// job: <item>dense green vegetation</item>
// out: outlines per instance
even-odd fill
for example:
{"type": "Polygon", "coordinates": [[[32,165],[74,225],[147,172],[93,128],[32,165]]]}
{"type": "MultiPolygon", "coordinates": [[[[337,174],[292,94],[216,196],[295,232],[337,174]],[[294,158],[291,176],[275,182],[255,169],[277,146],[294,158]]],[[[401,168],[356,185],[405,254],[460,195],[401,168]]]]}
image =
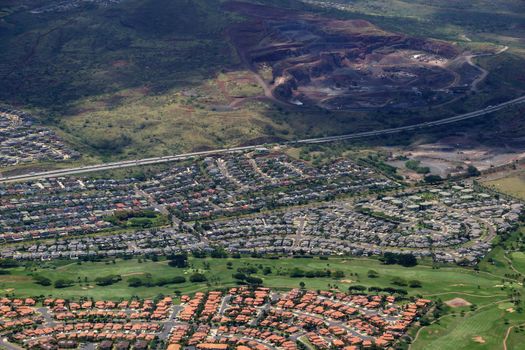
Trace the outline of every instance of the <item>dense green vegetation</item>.
{"type": "MultiPolygon", "coordinates": [[[[20,7],[9,16],[4,18],[0,32],[0,46],[5,66],[1,72],[3,84],[0,94],[0,99],[11,100],[16,99],[19,103],[54,109],[58,111],[83,98],[145,86],[158,93],[177,86],[182,81],[201,79],[208,74],[217,70],[232,57],[231,51],[221,35],[221,31],[228,22],[228,18],[219,8],[219,0],[178,1],[162,0],[133,0],[109,7],[85,6],[62,13],[53,12],[36,15],[20,7]],[[28,46],[32,55],[25,60],[19,60],[28,46]]],[[[114,95],[113,103],[119,103],[119,97],[114,95]]],[[[35,8],[32,3],[25,1],[29,8],[35,8]]],[[[93,140],[94,146],[98,147],[97,140],[93,140]]]]}
{"type": "Polygon", "coordinates": [[[152,227],[161,226],[168,224],[168,218],[160,213],[153,210],[139,210],[135,211],[117,210],[110,216],[106,220],[112,223],[117,226],[124,228],[148,228],[152,227]]]}
{"type": "Polygon", "coordinates": [[[405,166],[406,168],[414,171],[420,174],[428,174],[430,171],[429,167],[422,167],[420,164],[421,162],[417,160],[408,160],[407,162],[406,160],[405,166]]]}

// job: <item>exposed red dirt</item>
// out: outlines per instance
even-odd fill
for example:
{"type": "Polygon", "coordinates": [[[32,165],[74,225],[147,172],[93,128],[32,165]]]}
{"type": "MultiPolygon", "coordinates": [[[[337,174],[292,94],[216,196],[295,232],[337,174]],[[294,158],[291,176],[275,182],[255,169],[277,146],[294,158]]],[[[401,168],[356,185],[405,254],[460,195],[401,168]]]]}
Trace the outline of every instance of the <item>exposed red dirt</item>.
{"type": "Polygon", "coordinates": [[[240,2],[229,2],[224,5],[226,9],[241,14],[247,20],[230,28],[228,32],[243,60],[253,71],[263,64],[272,68],[273,79],[267,83],[273,95],[282,101],[299,105],[315,105],[330,109],[361,109],[383,107],[413,107],[442,104],[453,99],[467,89],[469,81],[477,77],[463,78],[461,70],[452,68],[453,64],[461,55],[460,51],[453,45],[440,41],[387,32],[364,20],[337,20],[308,13],[240,2]]]}

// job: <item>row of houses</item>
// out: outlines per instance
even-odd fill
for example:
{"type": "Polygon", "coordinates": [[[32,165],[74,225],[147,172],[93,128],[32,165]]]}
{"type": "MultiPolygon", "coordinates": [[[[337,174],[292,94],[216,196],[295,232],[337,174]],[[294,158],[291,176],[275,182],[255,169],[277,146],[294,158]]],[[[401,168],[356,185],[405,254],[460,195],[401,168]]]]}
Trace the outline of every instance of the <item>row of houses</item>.
{"type": "Polygon", "coordinates": [[[147,349],[153,341],[160,339],[168,333],[172,326],[170,319],[175,310],[172,297],[165,297],[157,301],[136,299],[115,301],[85,299],[77,301],[50,298],[37,302],[33,299],[14,299],[4,298],[0,299],[0,309],[5,311],[0,315],[0,331],[3,337],[28,349],[40,349],[77,348],[82,344],[90,343],[97,344],[99,349],[147,349]],[[26,310],[22,314],[19,310],[26,310]],[[163,333],[165,327],[169,328],[163,333]]]}
{"type": "Polygon", "coordinates": [[[366,168],[348,160],[340,160],[319,168],[313,167],[280,154],[258,154],[210,158],[185,165],[174,163],[170,168],[147,179],[124,178],[124,179],[64,177],[0,185],[0,239],[9,242],[95,232],[116,226],[108,219],[116,211],[138,211],[148,209],[155,209],[165,213],[169,212],[180,220],[187,221],[210,219],[259,211],[265,208],[288,206],[329,199],[339,195],[361,194],[370,191],[380,191],[398,187],[395,183],[366,168]],[[251,177],[232,176],[241,169],[243,174],[250,172],[251,177]],[[238,162],[244,164],[241,168],[234,167],[238,162]]]}
{"type": "Polygon", "coordinates": [[[106,220],[117,210],[140,210],[150,208],[150,205],[145,197],[137,193],[133,186],[133,180],[129,179],[117,181],[109,179],[94,180],[65,177],[57,179],[46,179],[32,182],[12,184],[0,186],[0,238],[4,241],[20,241],[30,239],[56,237],[94,232],[109,228],[113,225],[106,220]]]}
{"type": "Polygon", "coordinates": [[[54,242],[34,242],[16,246],[7,246],[0,248],[0,256],[4,258],[11,258],[21,260],[79,259],[92,258],[103,258],[121,256],[154,255],[162,256],[197,250],[208,250],[210,245],[200,239],[196,235],[173,229],[161,229],[144,230],[105,236],[93,236],[65,238],[54,242]]]}
{"type": "Polygon", "coordinates": [[[363,193],[369,191],[380,191],[398,187],[397,184],[368,168],[347,159],[341,159],[321,167],[314,167],[279,153],[273,154],[247,153],[220,157],[209,157],[204,160],[202,165],[196,164],[174,167],[155,176],[140,186],[159,203],[167,207],[183,220],[200,220],[233,215],[285,206],[289,206],[316,201],[328,200],[338,195],[363,193]]]}
{"type": "Polygon", "coordinates": [[[193,297],[183,296],[181,300],[183,309],[177,316],[181,323],[173,328],[170,335],[168,349],[194,348],[205,350],[248,349],[268,350],[273,349],[297,350],[300,344],[313,344],[320,349],[341,349],[386,348],[395,344],[397,340],[404,336],[415,321],[426,312],[431,302],[424,299],[398,303],[394,296],[380,295],[354,295],[338,292],[300,290],[296,289],[285,293],[276,292],[266,288],[251,288],[241,287],[231,289],[224,295],[217,293],[211,294],[199,293],[193,297]]]}
{"type": "Polygon", "coordinates": [[[341,254],[360,255],[380,255],[386,252],[405,252],[420,256],[432,256],[436,261],[474,263],[487,254],[496,235],[512,229],[519,221],[523,208],[522,204],[514,200],[476,190],[470,186],[457,184],[407,191],[399,191],[394,195],[348,201],[333,202],[329,204],[269,213],[246,217],[210,222],[203,233],[208,241],[223,246],[231,252],[247,253],[288,254],[303,253],[323,255],[341,254]]]}
{"type": "Polygon", "coordinates": [[[7,108],[0,108],[0,167],[9,166],[45,160],[60,161],[74,158],[78,158],[80,154],[67,146],[52,130],[39,126],[35,125],[33,117],[27,113],[7,108]]]}
{"type": "Polygon", "coordinates": [[[422,257],[432,257],[435,261],[474,264],[487,254],[496,235],[512,229],[519,222],[523,207],[521,203],[505,197],[485,192],[465,184],[456,184],[406,191],[398,191],[391,196],[378,195],[367,199],[344,200],[233,218],[210,220],[198,226],[182,225],[170,228],[145,230],[100,237],[81,237],[67,238],[53,242],[28,244],[4,247],[0,251],[2,257],[29,260],[44,260],[58,258],[78,259],[93,257],[106,257],[144,255],[167,255],[187,251],[208,251],[219,245],[231,253],[343,255],[381,255],[387,252],[408,253],[422,257]]]}

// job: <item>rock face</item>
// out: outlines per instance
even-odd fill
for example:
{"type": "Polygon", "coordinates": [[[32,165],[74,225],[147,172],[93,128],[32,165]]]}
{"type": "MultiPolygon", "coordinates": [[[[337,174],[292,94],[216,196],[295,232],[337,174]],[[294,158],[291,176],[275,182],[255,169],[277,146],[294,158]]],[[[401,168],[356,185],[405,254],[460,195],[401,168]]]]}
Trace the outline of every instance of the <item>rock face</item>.
{"type": "Polygon", "coordinates": [[[339,109],[424,106],[445,103],[455,97],[451,91],[461,80],[461,71],[453,71],[450,63],[462,57],[458,48],[446,42],[387,32],[364,20],[336,20],[307,13],[288,11],[271,7],[238,2],[229,2],[224,7],[241,15],[248,20],[229,29],[232,41],[245,61],[255,69],[263,65],[272,69],[272,87],[275,97],[289,102],[293,100],[315,105],[330,109],[339,109]]]}

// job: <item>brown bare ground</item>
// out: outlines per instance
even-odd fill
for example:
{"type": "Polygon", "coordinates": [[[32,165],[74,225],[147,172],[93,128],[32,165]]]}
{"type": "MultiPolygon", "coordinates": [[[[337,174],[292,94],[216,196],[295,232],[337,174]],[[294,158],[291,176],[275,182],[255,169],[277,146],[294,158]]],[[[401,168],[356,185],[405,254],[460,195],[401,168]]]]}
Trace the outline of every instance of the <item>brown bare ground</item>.
{"type": "Polygon", "coordinates": [[[315,105],[330,109],[360,109],[375,108],[387,105],[391,107],[419,106],[422,102],[420,95],[413,93],[420,88],[431,89],[437,103],[444,104],[453,97],[440,93],[443,89],[456,86],[461,82],[468,85],[470,81],[461,79],[463,73],[456,69],[454,62],[464,60],[459,47],[437,40],[417,38],[388,32],[365,20],[338,20],[309,13],[234,1],[223,4],[227,10],[239,13],[246,17],[246,21],[232,26],[227,31],[243,62],[252,69],[259,65],[272,67],[273,79],[266,82],[270,95],[284,103],[303,106],[315,105]]]}
{"type": "Polygon", "coordinates": [[[480,336],[476,336],[472,338],[473,341],[480,344],[484,344],[486,342],[484,338],[480,336]]]}
{"type": "Polygon", "coordinates": [[[454,308],[468,306],[472,305],[471,303],[462,298],[455,298],[444,302],[447,304],[447,305],[454,308]]]}

